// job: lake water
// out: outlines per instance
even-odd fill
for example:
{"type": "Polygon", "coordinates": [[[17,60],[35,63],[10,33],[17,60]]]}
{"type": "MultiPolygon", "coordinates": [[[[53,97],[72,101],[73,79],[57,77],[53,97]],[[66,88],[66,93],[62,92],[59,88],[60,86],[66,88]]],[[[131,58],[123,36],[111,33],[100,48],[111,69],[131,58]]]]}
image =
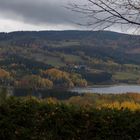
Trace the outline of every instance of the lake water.
{"type": "Polygon", "coordinates": [[[108,94],[112,93],[116,94],[123,93],[130,93],[128,92],[140,93],[140,86],[138,85],[113,85],[109,86],[97,86],[82,88],[76,88],[69,90],[73,92],[84,93],[95,93],[108,94]]]}

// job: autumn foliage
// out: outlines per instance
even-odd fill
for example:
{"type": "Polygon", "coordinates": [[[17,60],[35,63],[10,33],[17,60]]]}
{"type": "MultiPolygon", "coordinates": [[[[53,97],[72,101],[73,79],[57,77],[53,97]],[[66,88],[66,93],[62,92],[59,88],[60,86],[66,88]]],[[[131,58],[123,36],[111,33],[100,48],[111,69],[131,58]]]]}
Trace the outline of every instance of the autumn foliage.
{"type": "Polygon", "coordinates": [[[54,84],[55,85],[59,87],[67,87],[82,86],[87,86],[87,81],[80,76],[82,75],[74,73],[70,73],[63,71],[60,70],[55,68],[51,68],[53,69],[49,69],[45,71],[41,71],[41,76],[45,77],[52,81],[54,84]]]}
{"type": "Polygon", "coordinates": [[[49,79],[45,78],[41,78],[40,76],[35,75],[31,75],[23,77],[23,79],[15,84],[18,84],[16,86],[20,87],[31,88],[35,89],[40,88],[52,88],[53,86],[53,84],[49,79]]]}
{"type": "Polygon", "coordinates": [[[136,140],[140,138],[140,110],[135,111],[131,111],[127,109],[117,110],[119,109],[109,109],[105,108],[101,109],[89,108],[91,109],[79,108],[78,106],[68,105],[60,103],[56,103],[56,101],[52,99],[44,100],[39,100],[35,98],[17,98],[13,97],[8,99],[4,103],[0,105],[0,140],[17,140],[21,139],[36,140],[44,140],[42,139],[51,140],[100,140],[104,139],[113,140],[136,140]]]}
{"type": "Polygon", "coordinates": [[[3,69],[0,69],[0,78],[6,78],[10,77],[10,73],[3,69]]]}

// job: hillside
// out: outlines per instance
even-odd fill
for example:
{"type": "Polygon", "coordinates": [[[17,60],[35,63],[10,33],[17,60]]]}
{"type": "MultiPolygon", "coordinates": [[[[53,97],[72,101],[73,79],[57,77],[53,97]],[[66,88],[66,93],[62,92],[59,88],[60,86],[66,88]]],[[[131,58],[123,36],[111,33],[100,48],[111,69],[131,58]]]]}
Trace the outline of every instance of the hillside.
{"type": "MultiPolygon", "coordinates": [[[[33,76],[37,76],[36,79],[42,78],[43,82],[36,82],[36,85],[40,88],[48,86],[52,87],[52,81],[57,87],[62,86],[60,87],[67,86],[65,87],[74,86],[85,86],[87,80],[88,84],[101,83],[139,83],[140,67],[140,36],[135,36],[106,31],[100,31],[96,32],[88,31],[43,31],[37,32],[31,31],[33,32],[22,32],[0,33],[0,64],[2,71],[8,72],[10,76],[5,75],[9,78],[4,83],[18,86],[23,84],[26,85],[33,80],[33,76]],[[59,77],[52,77],[53,73],[59,73],[59,77]],[[45,86],[44,83],[45,77],[49,81],[45,81],[45,86]],[[49,72],[50,68],[54,71],[49,72]],[[78,80],[74,83],[75,79],[79,79],[78,80]],[[61,84],[57,84],[60,82],[61,80],[61,84]],[[51,76],[49,75],[51,72],[51,76]],[[63,84],[66,83],[66,85],[63,84]]],[[[5,78],[2,73],[2,78],[1,82],[3,85],[3,78],[5,78]]]]}

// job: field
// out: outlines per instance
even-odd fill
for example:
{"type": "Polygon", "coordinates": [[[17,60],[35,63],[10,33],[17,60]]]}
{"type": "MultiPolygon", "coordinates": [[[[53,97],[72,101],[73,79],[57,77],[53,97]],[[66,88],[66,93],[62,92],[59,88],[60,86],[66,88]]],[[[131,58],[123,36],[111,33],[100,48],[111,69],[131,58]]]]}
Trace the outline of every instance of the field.
{"type": "Polygon", "coordinates": [[[113,80],[117,80],[121,82],[122,81],[138,81],[139,80],[139,76],[140,74],[139,73],[129,72],[116,72],[112,77],[113,80]]]}

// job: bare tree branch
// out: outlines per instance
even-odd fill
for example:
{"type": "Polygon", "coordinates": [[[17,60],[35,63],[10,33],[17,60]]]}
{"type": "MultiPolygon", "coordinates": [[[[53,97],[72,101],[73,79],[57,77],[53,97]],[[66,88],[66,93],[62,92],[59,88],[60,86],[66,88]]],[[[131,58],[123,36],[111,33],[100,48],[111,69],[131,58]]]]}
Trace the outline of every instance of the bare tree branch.
{"type": "MultiPolygon", "coordinates": [[[[88,26],[92,26],[95,28],[99,27],[97,28],[104,29],[109,28],[113,26],[121,26],[119,25],[126,27],[127,25],[130,26],[135,29],[140,29],[140,0],[87,0],[86,4],[84,4],[82,5],[73,3],[68,6],[69,9],[75,12],[78,12],[84,15],[86,15],[87,20],[88,19],[86,23],[83,24],[84,25],[88,26]]],[[[80,24],[82,25],[82,23],[80,24]]]]}

